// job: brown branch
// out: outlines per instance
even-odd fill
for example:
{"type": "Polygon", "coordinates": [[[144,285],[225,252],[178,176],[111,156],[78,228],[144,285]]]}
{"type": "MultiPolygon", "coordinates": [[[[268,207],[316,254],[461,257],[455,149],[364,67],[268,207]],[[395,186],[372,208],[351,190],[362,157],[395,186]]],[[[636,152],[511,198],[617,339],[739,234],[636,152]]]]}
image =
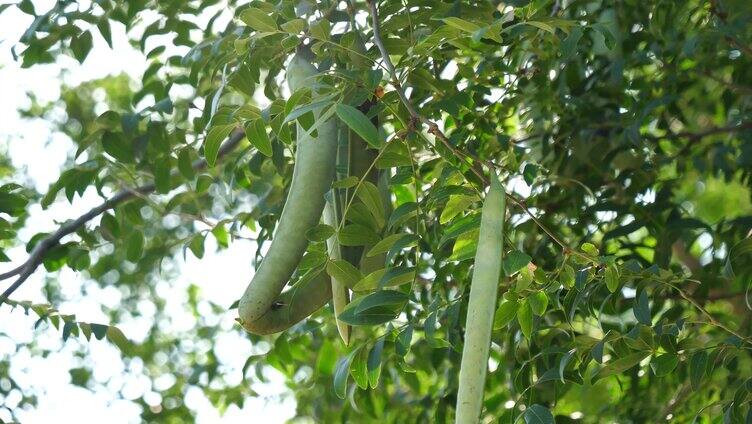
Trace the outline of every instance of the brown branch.
{"type": "Polygon", "coordinates": [[[745,130],[746,129],[752,129],[752,122],[743,122],[743,123],[721,127],[713,127],[697,132],[681,132],[668,135],[668,137],[675,138],[687,138],[691,140],[698,140],[708,136],[725,133],[731,133],[745,130]]]}
{"type": "MultiPolygon", "coordinates": [[[[112,197],[77,218],[62,225],[52,234],[43,239],[35,245],[26,261],[14,269],[0,275],[0,281],[14,276],[18,276],[15,282],[0,295],[0,306],[4,303],[13,292],[21,286],[43,261],[46,254],[59,243],[62,238],[75,232],[89,221],[105,212],[119,205],[136,197],[151,193],[155,190],[155,183],[150,183],[134,188],[127,188],[118,192],[112,197]]],[[[244,136],[244,132],[240,129],[236,129],[219,149],[218,158],[232,151],[237,147],[244,136]]],[[[200,170],[206,168],[207,164],[204,159],[198,159],[192,165],[194,170],[200,170]]]]}

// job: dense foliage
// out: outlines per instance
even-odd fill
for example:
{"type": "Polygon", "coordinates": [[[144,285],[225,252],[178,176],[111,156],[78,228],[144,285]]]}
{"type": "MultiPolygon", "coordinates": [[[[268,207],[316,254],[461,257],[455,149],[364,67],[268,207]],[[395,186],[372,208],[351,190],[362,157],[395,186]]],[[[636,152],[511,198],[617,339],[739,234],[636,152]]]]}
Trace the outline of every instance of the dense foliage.
{"type": "MultiPolygon", "coordinates": [[[[111,25],[124,25],[149,64],[140,81],[114,76],[63,89],[60,100],[51,104],[35,102],[23,114],[48,119],[78,146],[68,166],[46,193],[36,193],[0,161],[0,251],[24,243],[15,236],[26,218],[29,203],[73,202],[88,188],[108,199],[120,190],[146,186],[47,249],[41,261],[49,275],[66,265],[97,284],[117,287],[123,294],[117,307],[102,306],[112,320],[106,325],[81,323],[53,308],[63,300],[53,277],[44,290],[51,305],[31,305],[13,297],[7,304],[29,309],[68,336],[106,337],[122,348],[125,361],[140,361],[149,380],[172,374],[175,383],[161,392],[159,408],[139,399],[146,422],[185,422],[193,419],[182,399],[189,387],[199,387],[220,410],[251,396],[265,366],[279,370],[295,394],[300,422],[446,422],[453,419],[468,292],[480,221],[480,206],[492,167],[506,184],[509,204],[503,263],[484,403],[486,422],[656,422],[743,422],[752,416],[752,324],[748,292],[752,275],[752,7],[747,0],[681,1],[379,1],[255,1],[241,5],[204,1],[56,2],[51,10],[36,10],[29,0],[13,6],[36,18],[13,49],[24,69],[71,56],[83,64],[97,36],[110,43],[111,25]],[[260,353],[247,359],[244,383],[229,383],[211,346],[220,332],[243,332],[242,327],[222,328],[212,316],[238,313],[228,305],[210,304],[192,289],[183,304],[196,318],[189,332],[164,332],[171,320],[157,287],[170,279],[182,254],[203,255],[207,237],[222,248],[251,233],[261,247],[272,238],[290,183],[297,132],[317,130],[313,112],[340,120],[343,134],[362,138],[377,158],[374,166],[387,176],[388,197],[380,196],[377,184],[340,174],[333,186],[351,194],[345,221],[336,228],[321,225],[308,235],[312,241],[296,276],[320,267],[369,300],[366,307],[348,309],[339,318],[354,326],[349,347],[341,342],[330,307],[275,337],[246,335],[260,353]],[[350,247],[364,246],[385,260],[370,274],[327,258],[326,238],[350,247]],[[290,93],[282,77],[295,50],[310,52],[319,72],[310,89],[290,93]],[[130,343],[116,325],[143,312],[145,303],[154,305],[150,331],[130,343]]],[[[35,395],[11,382],[0,385],[0,398],[17,389],[31,406],[35,395]]],[[[75,384],[93,388],[90,365],[83,365],[75,384]]],[[[26,243],[28,252],[47,235],[42,233],[26,243]]],[[[247,254],[259,264],[263,249],[247,254]]],[[[13,359],[0,357],[0,372],[13,359]]],[[[0,281],[4,291],[15,279],[0,281]]]]}

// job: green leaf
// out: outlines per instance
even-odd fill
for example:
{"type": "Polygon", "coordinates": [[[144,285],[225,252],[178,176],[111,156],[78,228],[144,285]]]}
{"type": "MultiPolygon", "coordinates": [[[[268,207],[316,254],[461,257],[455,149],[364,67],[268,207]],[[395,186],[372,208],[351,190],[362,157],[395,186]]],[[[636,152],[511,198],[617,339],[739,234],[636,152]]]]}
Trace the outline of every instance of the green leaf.
{"type": "Polygon", "coordinates": [[[246,131],[246,137],[252,145],[258,149],[263,154],[268,157],[272,157],[273,153],[271,142],[266,131],[266,125],[262,119],[258,119],[248,123],[245,127],[246,131]]]}
{"type": "Polygon", "coordinates": [[[505,275],[509,276],[513,274],[529,264],[531,262],[532,258],[528,255],[518,250],[514,250],[505,255],[503,262],[503,267],[505,275]]]}
{"type": "Polygon", "coordinates": [[[482,28],[476,24],[457,17],[448,17],[441,20],[444,22],[444,23],[452,27],[468,33],[474,33],[482,28]]]}
{"type": "Polygon", "coordinates": [[[619,286],[619,279],[618,272],[617,268],[613,265],[609,265],[605,271],[604,277],[607,288],[612,293],[616,292],[619,286]]]}
{"type": "Polygon", "coordinates": [[[380,191],[373,183],[364,180],[358,188],[356,194],[360,200],[364,203],[374,218],[380,230],[385,224],[384,208],[380,191]]]}
{"type": "Polygon", "coordinates": [[[397,241],[409,234],[403,233],[399,233],[390,235],[380,241],[376,244],[367,252],[366,256],[371,257],[387,252],[397,241]]]}
{"type": "Polygon", "coordinates": [[[374,306],[362,311],[357,311],[357,308],[361,300],[366,298],[362,298],[350,303],[338,317],[338,319],[346,323],[354,326],[367,325],[376,325],[385,323],[395,318],[399,312],[399,310],[393,306],[374,306]]]}
{"type": "Polygon", "coordinates": [[[347,124],[347,126],[355,132],[372,147],[376,148],[380,148],[383,143],[378,133],[378,131],[371,121],[359,110],[351,106],[340,103],[336,107],[336,112],[340,119],[347,124]]]}
{"type": "Polygon", "coordinates": [[[134,230],[128,238],[126,245],[126,259],[131,262],[137,262],[141,257],[143,253],[144,243],[144,237],[142,231],[134,230]]]}
{"type": "Polygon", "coordinates": [[[332,188],[339,188],[344,189],[353,187],[357,185],[359,181],[359,178],[355,176],[350,176],[337,181],[336,181],[332,183],[332,188]]]}
{"type": "Polygon", "coordinates": [[[650,326],[652,323],[651,313],[650,312],[649,301],[647,293],[645,290],[641,290],[638,296],[637,295],[634,302],[633,311],[634,315],[638,322],[644,325],[650,326]]]}
{"type": "Polygon", "coordinates": [[[399,333],[395,342],[395,348],[396,352],[399,356],[404,357],[409,351],[411,344],[413,332],[413,329],[412,325],[409,325],[399,333]]]}
{"type": "Polygon", "coordinates": [[[373,308],[384,307],[388,307],[392,308],[397,307],[401,307],[408,301],[408,295],[399,291],[391,290],[379,290],[364,297],[355,307],[355,313],[360,313],[373,308]]]}
{"type": "Polygon", "coordinates": [[[79,63],[83,63],[86,58],[91,50],[93,45],[92,35],[90,31],[86,31],[71,39],[70,43],[70,47],[73,53],[73,55],[79,63]]]}
{"type": "Polygon", "coordinates": [[[325,252],[308,251],[303,257],[299,263],[298,268],[302,270],[306,270],[323,265],[328,261],[328,256],[325,252]]]}
{"type": "Polygon", "coordinates": [[[570,265],[566,264],[562,267],[561,274],[561,282],[566,288],[570,288],[574,287],[575,283],[575,271],[570,265]]]}
{"type": "Polygon", "coordinates": [[[277,25],[275,19],[265,12],[256,8],[249,8],[242,11],[239,18],[248,26],[260,32],[273,32],[277,31],[277,25]]]}
{"type": "Polygon", "coordinates": [[[204,142],[204,156],[209,166],[214,166],[215,163],[218,156],[219,149],[222,143],[227,137],[233,129],[233,125],[220,125],[212,128],[208,132],[204,142]]]}
{"type": "Polygon", "coordinates": [[[659,377],[665,376],[669,374],[677,367],[678,363],[678,355],[671,353],[666,353],[655,357],[652,359],[650,364],[651,368],[656,376],[659,377]]]}
{"type": "Polygon", "coordinates": [[[101,35],[111,49],[113,48],[113,45],[111,32],[111,28],[108,17],[106,15],[101,18],[97,24],[97,28],[98,28],[101,35]]]}
{"type": "Polygon", "coordinates": [[[102,146],[105,152],[118,161],[129,163],[133,161],[134,157],[132,146],[130,144],[120,133],[114,133],[106,130],[102,135],[102,146]]]}
{"type": "Polygon", "coordinates": [[[346,395],[347,387],[347,383],[351,362],[360,349],[360,347],[353,351],[347,356],[339,359],[335,368],[333,383],[335,393],[339,398],[344,399],[346,395]]]}
{"type": "Polygon", "coordinates": [[[101,114],[96,118],[95,122],[99,128],[107,130],[116,130],[120,127],[122,118],[118,113],[114,111],[108,110],[101,114]]]}
{"type": "Polygon", "coordinates": [[[540,316],[544,314],[546,310],[549,301],[548,297],[545,292],[541,291],[532,294],[527,297],[527,300],[529,303],[532,311],[535,315],[540,316]]]}
{"type": "Polygon", "coordinates": [[[296,35],[305,30],[306,22],[304,19],[297,18],[286,22],[281,25],[281,29],[290,34],[296,35]]]}
{"type": "Polygon", "coordinates": [[[552,26],[546,23],[538,21],[527,21],[526,24],[543,30],[548,32],[552,34],[555,34],[555,28],[552,26]]]}
{"type": "Polygon", "coordinates": [[[187,180],[192,180],[195,176],[195,172],[192,165],[191,152],[189,149],[184,149],[179,152],[178,157],[178,169],[181,175],[187,180]]]}
{"type": "Polygon", "coordinates": [[[348,287],[353,287],[362,279],[362,275],[360,271],[351,264],[345,260],[339,259],[333,259],[327,262],[326,269],[327,273],[341,283],[346,285],[348,287]]]}
{"type": "Polygon", "coordinates": [[[114,344],[124,353],[128,353],[130,350],[130,343],[121,330],[113,326],[109,326],[107,329],[106,334],[107,339],[114,344]]]}
{"type": "Polygon", "coordinates": [[[400,205],[393,211],[389,218],[388,227],[392,228],[396,225],[413,216],[417,211],[418,207],[417,203],[413,202],[408,202],[400,205]]]}
{"type": "Polygon", "coordinates": [[[447,260],[452,261],[463,261],[472,258],[476,254],[480,229],[476,229],[458,236],[453,246],[452,253],[447,260]]]}
{"type": "Polygon", "coordinates": [[[385,337],[380,337],[374,345],[368,355],[367,364],[369,386],[372,388],[377,388],[381,371],[382,355],[385,341],[385,337]]]}
{"type": "Polygon", "coordinates": [[[633,367],[641,362],[645,358],[650,355],[650,352],[644,351],[636,352],[609,362],[596,374],[596,379],[601,379],[613,375],[621,373],[633,367]]]}
{"type": "Polygon", "coordinates": [[[107,334],[107,329],[108,331],[109,326],[101,324],[96,324],[92,323],[90,325],[92,332],[96,338],[96,339],[100,340],[104,339],[107,334]]]}
{"type": "Polygon", "coordinates": [[[369,291],[382,287],[393,287],[413,282],[415,275],[415,269],[410,267],[397,267],[389,270],[389,272],[385,269],[380,269],[372,272],[358,282],[353,288],[353,290],[358,292],[369,291]]]}
{"type": "Polygon", "coordinates": [[[538,404],[534,404],[527,408],[524,413],[524,419],[526,424],[555,424],[554,418],[552,414],[547,408],[543,406],[538,404]]]}
{"type": "Polygon", "coordinates": [[[445,224],[451,221],[454,217],[463,212],[465,212],[470,205],[475,202],[476,198],[471,196],[463,195],[452,195],[447,202],[440,216],[439,223],[445,224]]]}
{"type": "Polygon", "coordinates": [[[309,241],[314,242],[322,242],[328,239],[335,234],[335,230],[332,226],[325,224],[318,224],[318,225],[310,229],[306,232],[306,236],[309,241]]]}
{"type": "Polygon", "coordinates": [[[414,234],[406,234],[396,241],[391,247],[387,253],[384,261],[388,263],[392,261],[392,259],[404,249],[412,246],[416,245],[420,238],[420,237],[414,234]]]}
{"type": "Polygon", "coordinates": [[[74,330],[77,330],[77,323],[74,321],[65,321],[62,334],[63,341],[67,341],[67,340],[74,330]]]}
{"type": "Polygon", "coordinates": [[[342,246],[362,246],[376,244],[380,238],[373,230],[363,225],[357,224],[348,224],[341,229],[338,234],[338,240],[342,246]]]}
{"type": "Polygon", "coordinates": [[[354,357],[350,367],[350,374],[358,387],[364,390],[368,388],[369,380],[368,382],[367,361],[367,355],[365,349],[360,349],[358,354],[354,357]]]}
{"type": "Polygon", "coordinates": [[[581,246],[581,250],[591,256],[598,256],[599,253],[597,248],[591,243],[585,243],[581,246]]]}
{"type": "Polygon", "coordinates": [[[204,254],[204,242],[205,236],[203,233],[199,233],[194,235],[190,242],[188,246],[191,251],[197,258],[201,259],[204,254]]]}
{"type": "Polygon", "coordinates": [[[705,376],[708,359],[708,353],[704,350],[700,350],[692,355],[690,359],[689,366],[689,371],[690,381],[692,388],[696,390],[700,388],[704,376],[705,376]]]}
{"type": "Polygon", "coordinates": [[[496,330],[503,328],[509,324],[516,316],[519,307],[519,303],[515,300],[509,300],[501,303],[497,309],[495,313],[494,318],[493,329],[496,330]]]}
{"type": "Polygon", "coordinates": [[[523,300],[518,309],[517,314],[517,319],[523,334],[527,339],[531,339],[533,324],[533,315],[531,306],[527,300],[523,300]]]}
{"type": "Polygon", "coordinates": [[[580,26],[574,26],[571,31],[567,38],[561,43],[560,51],[562,55],[562,59],[566,61],[572,58],[576,52],[578,43],[582,36],[583,32],[580,26]]]}

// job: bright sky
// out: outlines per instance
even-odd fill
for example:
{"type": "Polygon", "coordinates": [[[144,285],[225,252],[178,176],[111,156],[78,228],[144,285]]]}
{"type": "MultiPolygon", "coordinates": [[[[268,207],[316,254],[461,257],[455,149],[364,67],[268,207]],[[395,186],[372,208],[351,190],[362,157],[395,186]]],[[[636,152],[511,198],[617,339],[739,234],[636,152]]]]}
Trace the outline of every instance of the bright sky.
{"type": "MultiPolygon", "coordinates": [[[[0,308],[0,356],[13,355],[10,376],[23,387],[38,396],[38,406],[32,410],[16,410],[21,395],[16,393],[0,400],[0,419],[7,421],[11,418],[3,407],[16,411],[18,419],[25,424],[56,422],[98,423],[105,422],[114,424],[139,422],[139,407],[129,400],[143,397],[149,402],[159,403],[160,398],[156,391],[165,388],[141,375],[138,364],[126,369],[118,350],[105,341],[70,339],[64,345],[59,331],[44,325],[34,330],[35,315],[26,316],[20,308],[11,312],[6,305],[0,308]],[[88,353],[86,361],[94,364],[94,378],[105,385],[93,391],[71,385],[68,370],[82,363],[73,353],[81,347],[88,353]],[[15,352],[15,344],[33,340],[54,353],[45,358],[33,355],[25,349],[15,352]],[[123,400],[116,393],[122,388],[123,400]]],[[[67,159],[73,152],[73,144],[64,136],[52,132],[52,127],[44,121],[21,120],[15,110],[28,104],[26,92],[32,92],[42,101],[55,100],[59,95],[59,70],[66,69],[65,80],[71,84],[125,72],[137,79],[146,67],[145,57],[128,45],[124,27],[116,22],[112,24],[114,51],[110,49],[97,33],[94,38],[94,47],[83,65],[64,56],[55,64],[23,69],[13,60],[10,49],[33,19],[12,7],[0,15],[0,117],[0,154],[9,154],[15,166],[26,171],[32,185],[42,192],[57,179],[67,159]]],[[[185,326],[175,331],[190,331],[193,318],[180,304],[190,283],[200,286],[202,298],[218,304],[229,305],[239,296],[252,275],[249,259],[253,248],[248,241],[235,241],[228,250],[214,252],[213,239],[207,238],[207,254],[199,261],[189,254],[186,260],[178,259],[180,279],[165,286],[165,298],[179,299],[166,307],[172,315],[184,317],[185,326]]],[[[232,406],[221,417],[198,388],[188,391],[185,402],[195,412],[197,423],[246,423],[262,417],[265,423],[283,422],[294,416],[294,400],[284,387],[282,377],[269,369],[270,384],[253,387],[264,397],[248,399],[242,410],[232,406]]],[[[65,268],[56,274],[62,291],[71,300],[56,306],[63,313],[75,313],[79,321],[108,323],[100,307],[117,305],[120,295],[116,289],[89,284],[87,297],[78,296],[80,286],[87,283],[83,276],[65,268]]],[[[76,217],[102,200],[92,189],[69,205],[65,198],[44,211],[37,205],[31,206],[27,228],[19,234],[24,242],[36,232],[56,229],[55,223],[76,217]]],[[[249,354],[258,353],[247,339],[229,332],[217,338],[215,348],[229,382],[241,384],[241,369],[249,354]]],[[[41,267],[14,295],[15,299],[47,303],[41,291],[44,271],[41,267]]],[[[137,341],[149,324],[146,320],[116,323],[130,339],[137,341]]],[[[23,260],[27,254],[20,248],[7,252],[15,264],[23,260]]],[[[229,330],[233,324],[234,312],[228,312],[222,319],[222,327],[229,330]]],[[[54,1],[35,1],[38,11],[50,8],[54,1]]],[[[1,263],[0,272],[10,268],[11,264],[1,263]]]]}

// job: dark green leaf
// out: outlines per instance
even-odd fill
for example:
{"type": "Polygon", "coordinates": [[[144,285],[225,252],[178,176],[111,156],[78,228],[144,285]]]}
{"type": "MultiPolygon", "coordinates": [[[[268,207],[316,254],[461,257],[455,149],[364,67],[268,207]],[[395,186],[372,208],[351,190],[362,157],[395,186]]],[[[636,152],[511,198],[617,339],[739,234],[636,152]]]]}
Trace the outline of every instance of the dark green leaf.
{"type": "Polygon", "coordinates": [[[644,325],[650,326],[652,323],[652,321],[647,293],[645,290],[641,290],[634,302],[633,311],[634,315],[638,322],[644,325]]]}
{"type": "Polygon", "coordinates": [[[549,410],[545,407],[538,404],[534,404],[525,410],[524,419],[526,424],[554,424],[555,422],[553,416],[549,410]]]}
{"type": "Polygon", "coordinates": [[[509,276],[513,274],[529,264],[532,259],[530,256],[518,250],[514,250],[505,255],[503,262],[503,267],[505,275],[509,276]]]}

